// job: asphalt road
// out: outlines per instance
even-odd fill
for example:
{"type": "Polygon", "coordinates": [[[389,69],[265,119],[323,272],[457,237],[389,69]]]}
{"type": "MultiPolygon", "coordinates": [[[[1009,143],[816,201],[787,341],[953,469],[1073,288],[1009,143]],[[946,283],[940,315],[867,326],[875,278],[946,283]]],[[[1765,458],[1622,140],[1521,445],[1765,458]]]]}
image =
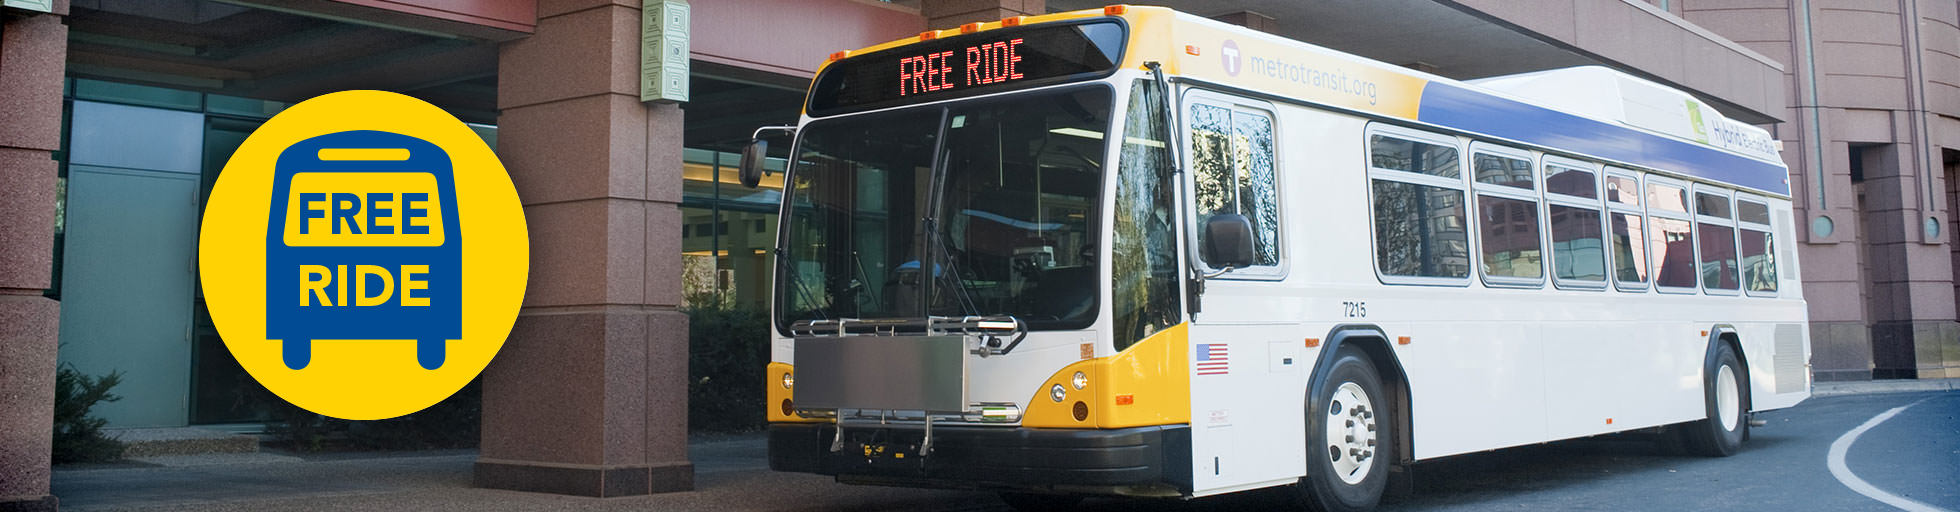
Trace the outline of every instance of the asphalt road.
{"type": "MultiPolygon", "coordinates": [[[[1891,408],[1913,405],[1863,434],[1848,448],[1846,468],[1877,489],[1941,509],[1960,512],[1960,391],[1843,396],[1811,399],[1794,408],[1757,415],[1768,424],[1757,428],[1739,453],[1721,459],[1673,453],[1654,436],[1629,435],[1570,441],[1453,457],[1418,464],[1409,473],[1397,474],[1380,511],[1663,510],[1892,510],[1890,506],[1857,493],[1838,481],[1827,467],[1827,452],[1838,437],[1891,408]]],[[[1097,499],[1083,503],[1082,510],[1213,511],[1274,510],[1290,507],[1290,489],[1246,492],[1188,501],[1097,499]]],[[[1009,510],[994,504],[975,504],[969,510],[1009,510]]]]}

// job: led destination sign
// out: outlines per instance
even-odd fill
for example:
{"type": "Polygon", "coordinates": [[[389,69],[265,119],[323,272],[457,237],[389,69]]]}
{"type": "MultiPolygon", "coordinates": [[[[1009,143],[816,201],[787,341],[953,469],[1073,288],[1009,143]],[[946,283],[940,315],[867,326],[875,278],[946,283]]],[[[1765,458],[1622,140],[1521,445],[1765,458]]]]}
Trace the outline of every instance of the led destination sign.
{"type": "Polygon", "coordinates": [[[1000,29],[918,43],[841,60],[828,66],[813,86],[809,107],[811,115],[826,115],[1056,83],[1069,80],[1095,78],[1114,70],[1120,61],[1125,35],[1124,26],[1117,20],[1105,19],[1087,22],[1000,29]]]}

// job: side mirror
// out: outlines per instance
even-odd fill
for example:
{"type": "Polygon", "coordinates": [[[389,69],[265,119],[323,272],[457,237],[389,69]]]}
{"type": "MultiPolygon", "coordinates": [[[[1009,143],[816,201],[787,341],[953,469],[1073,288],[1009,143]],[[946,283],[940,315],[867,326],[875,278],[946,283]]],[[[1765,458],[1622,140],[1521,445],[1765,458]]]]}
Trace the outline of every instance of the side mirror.
{"type": "Polygon", "coordinates": [[[1252,265],[1256,259],[1251,224],[1247,217],[1236,213],[1217,213],[1208,218],[1203,229],[1205,241],[1202,248],[1203,256],[1207,263],[1216,268],[1242,268],[1252,265]]]}
{"type": "Polygon", "coordinates": [[[750,188],[756,188],[759,184],[763,175],[768,149],[768,142],[760,138],[755,138],[750,141],[743,150],[739,163],[738,175],[741,185],[750,188]]]}

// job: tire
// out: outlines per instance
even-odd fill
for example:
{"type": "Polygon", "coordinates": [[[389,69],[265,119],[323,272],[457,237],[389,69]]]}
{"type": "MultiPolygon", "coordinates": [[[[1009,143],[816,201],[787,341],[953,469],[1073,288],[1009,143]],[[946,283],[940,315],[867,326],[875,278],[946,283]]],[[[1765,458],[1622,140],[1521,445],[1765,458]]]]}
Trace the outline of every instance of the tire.
{"type": "Polygon", "coordinates": [[[1002,492],[998,495],[1001,501],[1020,512],[1042,512],[1061,511],[1073,509],[1084,500],[1083,496],[1002,492]]]}
{"type": "Polygon", "coordinates": [[[1307,473],[1296,486],[1301,500],[1308,509],[1326,512],[1369,511],[1378,504],[1386,487],[1389,466],[1395,461],[1395,413],[1375,366],[1367,354],[1354,346],[1341,346],[1310,396],[1306,421],[1307,473]]]}
{"type": "Polygon", "coordinates": [[[1706,410],[1706,418],[1682,425],[1682,439],[1688,452],[1697,455],[1713,457],[1724,457],[1734,454],[1747,436],[1749,393],[1745,369],[1728,343],[1718,341],[1716,352],[1706,364],[1704,374],[1704,399],[1706,410]]]}

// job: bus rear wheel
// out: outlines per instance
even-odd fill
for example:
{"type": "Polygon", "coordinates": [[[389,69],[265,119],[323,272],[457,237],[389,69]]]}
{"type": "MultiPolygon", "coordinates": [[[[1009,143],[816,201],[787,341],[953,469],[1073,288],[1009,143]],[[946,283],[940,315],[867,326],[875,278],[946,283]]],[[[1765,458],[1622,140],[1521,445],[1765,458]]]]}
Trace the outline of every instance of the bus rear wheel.
{"type": "Polygon", "coordinates": [[[1367,354],[1354,346],[1342,346],[1311,395],[1307,415],[1307,474],[1297,485],[1301,500],[1309,509],[1327,512],[1368,511],[1377,505],[1385,489],[1389,466],[1395,459],[1393,452],[1393,412],[1377,369],[1367,354]]]}
{"type": "Polygon", "coordinates": [[[1731,455],[1739,449],[1748,429],[1747,418],[1748,389],[1744,380],[1744,370],[1731,346],[1725,342],[1718,342],[1715,355],[1710,360],[1704,372],[1704,384],[1706,411],[1705,419],[1681,425],[1684,444],[1688,451],[1697,455],[1719,457],[1731,455]]]}

